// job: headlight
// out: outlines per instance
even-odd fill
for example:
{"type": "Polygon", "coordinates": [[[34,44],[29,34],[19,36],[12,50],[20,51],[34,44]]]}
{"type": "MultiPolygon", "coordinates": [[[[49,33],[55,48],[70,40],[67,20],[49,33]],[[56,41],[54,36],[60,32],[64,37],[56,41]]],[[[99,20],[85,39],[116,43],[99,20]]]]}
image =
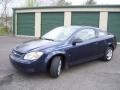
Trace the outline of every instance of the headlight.
{"type": "Polygon", "coordinates": [[[27,53],[24,57],[24,59],[29,60],[35,60],[39,58],[43,55],[43,52],[29,52],[31,53],[27,53]]]}

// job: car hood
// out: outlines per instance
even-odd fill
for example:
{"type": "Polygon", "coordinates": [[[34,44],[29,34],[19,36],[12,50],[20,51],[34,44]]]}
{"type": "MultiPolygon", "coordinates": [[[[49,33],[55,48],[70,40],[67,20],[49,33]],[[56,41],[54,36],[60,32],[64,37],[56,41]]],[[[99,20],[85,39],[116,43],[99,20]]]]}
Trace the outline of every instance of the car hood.
{"type": "Polygon", "coordinates": [[[19,45],[15,48],[15,50],[20,52],[25,53],[31,50],[38,49],[40,50],[45,49],[49,47],[50,47],[60,44],[60,42],[51,41],[47,40],[34,40],[36,41],[31,41],[23,43],[19,45]]]}

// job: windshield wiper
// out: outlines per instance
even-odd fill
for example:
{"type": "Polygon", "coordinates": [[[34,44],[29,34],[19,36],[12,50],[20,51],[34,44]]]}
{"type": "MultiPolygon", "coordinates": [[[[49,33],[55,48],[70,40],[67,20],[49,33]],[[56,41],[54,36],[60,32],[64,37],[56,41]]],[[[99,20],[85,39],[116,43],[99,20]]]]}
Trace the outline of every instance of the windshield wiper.
{"type": "Polygon", "coordinates": [[[42,38],[40,39],[47,40],[54,41],[56,40],[46,38],[42,38]]]}

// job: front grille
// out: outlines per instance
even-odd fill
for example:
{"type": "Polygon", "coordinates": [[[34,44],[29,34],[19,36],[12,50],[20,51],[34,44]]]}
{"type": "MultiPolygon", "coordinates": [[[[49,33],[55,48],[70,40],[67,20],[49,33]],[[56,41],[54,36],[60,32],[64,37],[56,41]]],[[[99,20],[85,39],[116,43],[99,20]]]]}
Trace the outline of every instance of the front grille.
{"type": "Polygon", "coordinates": [[[13,50],[12,53],[14,56],[18,58],[22,56],[24,54],[15,50],[13,50]]]}

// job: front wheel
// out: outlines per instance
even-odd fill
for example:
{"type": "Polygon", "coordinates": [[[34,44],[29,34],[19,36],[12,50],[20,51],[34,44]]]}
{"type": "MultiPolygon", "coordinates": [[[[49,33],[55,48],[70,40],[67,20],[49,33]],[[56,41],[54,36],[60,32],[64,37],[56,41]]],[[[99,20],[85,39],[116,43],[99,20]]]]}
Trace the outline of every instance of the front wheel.
{"type": "Polygon", "coordinates": [[[110,61],[112,59],[113,55],[113,48],[109,47],[108,48],[105,53],[104,58],[103,56],[104,61],[110,61]]]}
{"type": "Polygon", "coordinates": [[[60,57],[58,56],[57,56],[53,58],[51,62],[50,71],[50,73],[51,77],[56,78],[61,74],[62,61],[60,57]]]}

